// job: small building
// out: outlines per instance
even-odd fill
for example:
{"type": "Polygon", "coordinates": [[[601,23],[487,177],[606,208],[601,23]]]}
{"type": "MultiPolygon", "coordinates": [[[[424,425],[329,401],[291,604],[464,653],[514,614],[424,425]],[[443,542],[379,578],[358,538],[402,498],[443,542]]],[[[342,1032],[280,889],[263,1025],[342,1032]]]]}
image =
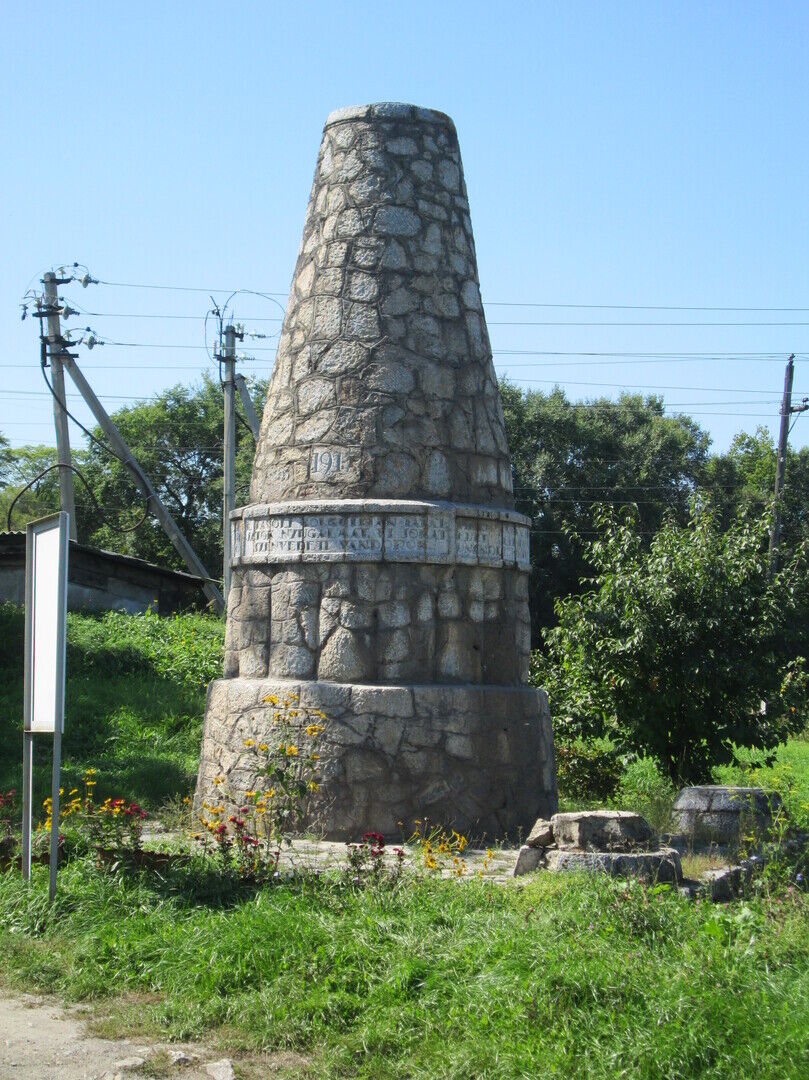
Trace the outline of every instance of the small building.
{"type": "MultiPolygon", "coordinates": [[[[142,559],[96,548],[70,541],[68,565],[68,610],[100,611],[113,610],[131,613],[142,613],[150,609],[160,614],[168,614],[194,607],[204,607],[207,601],[202,590],[202,579],[190,574],[154,565],[142,559]]],[[[20,606],[24,604],[25,584],[26,532],[0,533],[0,602],[9,601],[20,606]]]]}

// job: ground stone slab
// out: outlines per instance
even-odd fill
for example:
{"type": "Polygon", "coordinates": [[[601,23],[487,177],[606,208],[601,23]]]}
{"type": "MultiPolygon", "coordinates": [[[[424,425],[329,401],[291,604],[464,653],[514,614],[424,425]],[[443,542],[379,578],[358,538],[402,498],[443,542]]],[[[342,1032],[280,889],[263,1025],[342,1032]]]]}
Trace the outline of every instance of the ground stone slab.
{"type": "Polygon", "coordinates": [[[547,868],[554,871],[584,871],[604,873],[612,877],[637,877],[650,882],[676,884],[682,880],[682,870],[679,854],[673,849],[665,848],[658,851],[636,852],[617,852],[558,850],[547,852],[547,868]]]}

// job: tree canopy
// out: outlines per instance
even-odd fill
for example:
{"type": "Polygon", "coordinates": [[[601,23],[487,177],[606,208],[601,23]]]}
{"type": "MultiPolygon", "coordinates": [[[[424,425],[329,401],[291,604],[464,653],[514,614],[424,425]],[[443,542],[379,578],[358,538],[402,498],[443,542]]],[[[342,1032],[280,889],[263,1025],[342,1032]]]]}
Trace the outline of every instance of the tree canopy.
{"type": "Polygon", "coordinates": [[[665,514],[672,511],[678,520],[686,519],[689,500],[705,474],[710,438],[691,417],[666,415],[662,398],[623,393],[616,401],[604,398],[584,403],[571,403],[561,388],[546,392],[519,389],[504,379],[500,386],[512,463],[517,508],[533,518],[531,542],[531,606],[537,640],[542,627],[554,624],[554,601],[578,590],[580,579],[589,572],[583,547],[568,531],[572,527],[577,538],[592,533],[591,510],[596,503],[631,504],[637,506],[640,533],[648,538],[658,529],[665,514]]]}

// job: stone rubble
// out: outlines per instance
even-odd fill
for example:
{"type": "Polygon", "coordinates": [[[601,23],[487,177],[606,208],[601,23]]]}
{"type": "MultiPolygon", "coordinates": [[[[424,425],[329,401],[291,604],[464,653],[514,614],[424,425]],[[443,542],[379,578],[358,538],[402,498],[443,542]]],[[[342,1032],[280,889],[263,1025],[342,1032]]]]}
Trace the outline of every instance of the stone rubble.
{"type": "Polygon", "coordinates": [[[635,877],[654,882],[679,884],[682,879],[682,870],[679,853],[671,848],[658,848],[656,835],[641,815],[626,811],[581,811],[555,814],[550,820],[538,819],[529,835],[528,842],[521,847],[513,873],[516,878],[543,868],[553,871],[584,871],[605,873],[614,877],[635,877]]]}

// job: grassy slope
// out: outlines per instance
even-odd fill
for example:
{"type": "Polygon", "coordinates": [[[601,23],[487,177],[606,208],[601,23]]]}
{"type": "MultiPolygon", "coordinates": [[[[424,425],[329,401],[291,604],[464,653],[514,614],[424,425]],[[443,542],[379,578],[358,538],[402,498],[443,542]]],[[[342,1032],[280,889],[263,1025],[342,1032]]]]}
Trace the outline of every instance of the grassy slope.
{"type": "Polygon", "coordinates": [[[589,1078],[773,1078],[809,1076],[809,898],[800,893],[720,907],[586,876],[539,875],[524,887],[435,881],[418,882],[393,892],[356,892],[325,881],[284,885],[219,905],[200,902],[192,875],[162,882],[104,876],[74,862],[62,873],[56,911],[48,918],[42,867],[34,894],[28,896],[15,875],[0,876],[0,948],[6,978],[19,987],[48,989],[73,998],[117,996],[110,1030],[154,1030],[181,1038],[217,1032],[230,1048],[296,1049],[311,1057],[310,1075],[319,1077],[482,1078],[557,1076],[589,1078]],[[137,1004],[126,1011],[126,991],[137,1004]]]}
{"type": "MultiPolygon", "coordinates": [[[[206,684],[221,671],[223,625],[220,620],[198,615],[185,615],[170,619],[109,613],[99,617],[70,614],[68,621],[65,740],[63,746],[63,786],[74,787],[84,768],[91,764],[99,770],[98,794],[131,797],[147,807],[157,806],[169,796],[187,793],[193,784],[198,761],[206,684]]],[[[0,605],[0,791],[19,786],[21,767],[23,613],[9,605],[0,605]]],[[[35,793],[38,804],[50,791],[50,749],[46,738],[36,740],[35,793]]]]}

